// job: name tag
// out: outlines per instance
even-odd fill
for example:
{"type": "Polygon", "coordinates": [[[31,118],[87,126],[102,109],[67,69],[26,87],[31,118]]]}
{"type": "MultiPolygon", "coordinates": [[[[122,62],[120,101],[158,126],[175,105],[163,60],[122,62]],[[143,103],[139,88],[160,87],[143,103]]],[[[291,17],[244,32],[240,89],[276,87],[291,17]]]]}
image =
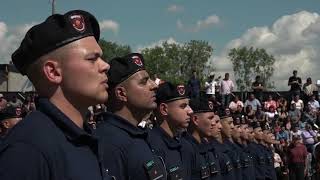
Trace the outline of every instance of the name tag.
{"type": "Polygon", "coordinates": [[[210,173],[213,175],[218,173],[219,172],[216,166],[216,163],[215,162],[211,162],[210,165],[210,173]]]}
{"type": "Polygon", "coordinates": [[[179,167],[176,167],[169,169],[169,180],[183,180],[182,169],[179,167]]]}
{"type": "Polygon", "coordinates": [[[203,166],[202,168],[201,166],[201,173],[200,171],[201,175],[201,179],[205,179],[209,177],[210,177],[210,170],[207,166],[203,166]]]}
{"type": "Polygon", "coordinates": [[[149,180],[156,180],[163,179],[165,178],[161,168],[160,168],[159,164],[156,163],[152,160],[144,164],[144,166],[147,172],[149,180]]]}

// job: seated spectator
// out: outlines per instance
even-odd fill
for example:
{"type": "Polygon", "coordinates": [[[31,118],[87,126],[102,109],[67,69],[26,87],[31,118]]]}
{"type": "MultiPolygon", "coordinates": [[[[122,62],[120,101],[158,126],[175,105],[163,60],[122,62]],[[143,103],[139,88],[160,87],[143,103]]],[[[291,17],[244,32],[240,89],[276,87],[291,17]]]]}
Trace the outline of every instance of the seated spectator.
{"type": "Polygon", "coordinates": [[[9,104],[8,102],[9,106],[16,107],[22,107],[23,103],[20,99],[17,98],[17,96],[13,96],[12,100],[10,102],[9,100],[9,104]]]}
{"type": "Polygon", "coordinates": [[[297,124],[298,125],[299,120],[300,122],[301,116],[301,111],[296,108],[296,104],[294,103],[292,103],[290,109],[288,113],[288,119],[289,117],[293,126],[297,124]]]}
{"type": "Polygon", "coordinates": [[[269,95],[267,101],[264,102],[264,108],[267,112],[268,111],[270,106],[274,106],[272,107],[277,108],[277,104],[275,100],[274,102],[272,95],[269,95]]]}
{"type": "Polygon", "coordinates": [[[279,96],[281,97],[277,100],[277,107],[280,108],[284,107],[287,108],[287,104],[288,106],[287,101],[283,96],[279,96]]]}
{"type": "Polygon", "coordinates": [[[251,106],[254,112],[255,111],[256,111],[259,105],[260,107],[261,105],[261,104],[258,99],[255,98],[254,94],[251,93],[249,96],[249,97],[246,101],[244,106],[247,107],[248,105],[252,105],[251,106]]]}
{"type": "Polygon", "coordinates": [[[293,100],[291,101],[291,105],[293,102],[296,106],[296,110],[297,109],[301,111],[303,111],[304,107],[304,104],[302,100],[301,100],[299,95],[295,95],[293,100]]]}
{"type": "Polygon", "coordinates": [[[279,112],[278,111],[279,117],[279,119],[277,119],[281,122],[284,122],[287,118],[288,117],[288,113],[285,106],[282,106],[279,112]]]}
{"type": "Polygon", "coordinates": [[[270,106],[268,110],[265,114],[266,114],[266,120],[268,123],[273,125],[278,115],[279,114],[275,111],[275,107],[274,106],[270,106]]]}
{"type": "Polygon", "coordinates": [[[0,111],[1,111],[5,108],[7,107],[7,101],[4,97],[3,94],[0,93],[0,111]]]}
{"type": "Polygon", "coordinates": [[[280,141],[281,145],[282,144],[288,143],[289,137],[289,133],[286,129],[285,126],[282,126],[280,131],[276,134],[276,140],[280,141]]]}
{"type": "Polygon", "coordinates": [[[266,118],[266,115],[262,108],[262,107],[259,106],[257,109],[257,111],[255,113],[255,117],[257,120],[257,121],[261,122],[265,122],[266,118]]]}
{"type": "Polygon", "coordinates": [[[252,122],[256,120],[255,117],[255,112],[252,107],[251,105],[247,105],[245,109],[245,118],[248,122],[252,122]]]}
{"type": "Polygon", "coordinates": [[[316,138],[316,133],[312,128],[312,127],[308,122],[305,127],[305,130],[302,130],[302,134],[301,134],[303,141],[303,142],[306,146],[308,150],[308,152],[312,152],[312,148],[315,143],[317,139],[316,138]]]}
{"type": "Polygon", "coordinates": [[[292,141],[293,141],[293,137],[298,136],[302,137],[301,136],[302,132],[299,127],[300,126],[295,125],[297,126],[293,126],[291,131],[290,132],[289,140],[292,141]]]}
{"type": "Polygon", "coordinates": [[[317,116],[315,112],[311,110],[311,108],[312,110],[311,105],[308,105],[305,109],[305,110],[302,114],[302,119],[301,117],[302,122],[305,122],[313,124],[316,123],[317,116]]]}
{"type": "Polygon", "coordinates": [[[239,105],[242,109],[244,106],[244,105],[242,101],[238,99],[240,98],[237,96],[235,96],[233,100],[233,101],[230,102],[229,107],[231,111],[232,112],[234,112],[238,109],[239,105]]]}
{"type": "Polygon", "coordinates": [[[309,100],[308,105],[310,105],[311,111],[318,112],[320,107],[319,103],[316,99],[316,96],[314,95],[312,95],[310,101],[309,100]]]}

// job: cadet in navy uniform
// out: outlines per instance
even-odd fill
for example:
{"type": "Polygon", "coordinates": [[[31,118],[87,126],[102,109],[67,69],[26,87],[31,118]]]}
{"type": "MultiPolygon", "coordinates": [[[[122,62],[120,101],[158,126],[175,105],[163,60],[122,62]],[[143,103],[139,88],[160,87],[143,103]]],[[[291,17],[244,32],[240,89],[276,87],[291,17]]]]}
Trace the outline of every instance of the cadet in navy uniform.
{"type": "Polygon", "coordinates": [[[215,115],[214,119],[215,119],[217,126],[217,130],[214,130],[215,128],[212,129],[212,138],[210,138],[210,142],[211,146],[213,146],[215,150],[215,152],[219,154],[218,156],[219,160],[222,178],[223,179],[230,180],[234,180],[236,179],[232,162],[231,158],[228,155],[230,149],[224,144],[223,145],[223,141],[221,131],[222,128],[220,116],[216,115],[215,115]]]}
{"type": "Polygon", "coordinates": [[[221,121],[222,129],[221,133],[222,139],[226,149],[227,149],[226,154],[231,158],[233,167],[233,171],[235,176],[237,180],[242,178],[241,165],[239,149],[235,145],[232,137],[234,136],[238,136],[240,135],[238,131],[239,124],[234,125],[234,122],[232,117],[230,116],[223,116],[222,118],[221,116],[221,121]]]}
{"type": "Polygon", "coordinates": [[[272,146],[273,141],[271,138],[271,134],[273,134],[269,131],[271,130],[265,129],[263,131],[263,139],[262,144],[261,144],[265,154],[266,174],[266,179],[271,180],[277,180],[276,171],[275,172],[273,153],[271,149],[271,144],[272,146]]]}
{"type": "Polygon", "coordinates": [[[217,167],[215,166],[216,162],[209,161],[208,150],[207,146],[204,140],[205,137],[211,137],[211,130],[215,122],[213,120],[214,116],[213,107],[209,102],[206,97],[200,96],[200,99],[193,99],[190,101],[190,105],[194,112],[191,119],[191,122],[188,128],[188,135],[184,138],[190,143],[192,148],[191,150],[193,155],[192,162],[192,176],[191,174],[192,179],[211,179],[215,177],[219,177],[221,173],[217,172],[217,167]]]}
{"type": "Polygon", "coordinates": [[[212,143],[212,139],[214,139],[221,131],[221,126],[220,119],[218,115],[214,115],[213,122],[213,127],[212,127],[210,136],[205,138],[206,141],[205,141],[208,151],[209,163],[210,167],[210,171],[212,175],[212,178],[210,179],[222,179],[220,161],[222,161],[225,159],[225,155],[219,152],[212,143]]]}
{"type": "Polygon", "coordinates": [[[163,157],[165,163],[168,176],[168,179],[174,180],[177,179],[187,179],[191,176],[191,171],[188,167],[190,157],[185,155],[181,142],[181,131],[187,128],[189,124],[191,116],[193,112],[189,105],[189,99],[186,95],[184,85],[180,85],[176,86],[169,82],[165,82],[160,84],[157,93],[157,102],[158,106],[155,112],[156,117],[158,122],[160,122],[160,127],[156,127],[150,131],[150,140],[151,146],[156,152],[159,156],[163,157]]]}
{"type": "Polygon", "coordinates": [[[23,116],[22,112],[21,107],[6,106],[0,113],[0,127],[3,127],[2,137],[0,137],[1,138],[5,138],[5,137],[14,126],[15,126],[22,120],[23,116]]]}
{"type": "Polygon", "coordinates": [[[98,139],[92,135],[90,130],[84,122],[85,115],[89,106],[105,102],[108,97],[107,72],[110,66],[101,59],[102,51],[97,42],[100,35],[99,25],[94,16],[87,12],[79,10],[73,10],[63,15],[55,14],[49,17],[43,22],[32,27],[26,34],[20,46],[12,55],[12,60],[17,69],[30,79],[41,98],[37,101],[38,110],[31,113],[10,131],[0,148],[0,180],[7,180],[29,179],[36,180],[60,180],[64,179],[91,180],[100,180],[108,178],[102,165],[99,147],[98,139]]]}
{"type": "Polygon", "coordinates": [[[264,175],[266,174],[265,159],[263,150],[261,148],[260,144],[262,140],[263,137],[261,136],[263,135],[262,130],[258,122],[254,122],[249,125],[253,127],[253,140],[252,142],[248,144],[248,150],[253,157],[253,159],[255,170],[255,174],[256,180],[265,180],[266,176],[264,175]]]}
{"type": "Polygon", "coordinates": [[[241,156],[240,156],[242,172],[242,179],[247,180],[255,180],[254,168],[253,163],[253,159],[250,153],[247,149],[247,145],[249,142],[249,133],[252,133],[253,129],[248,127],[248,124],[245,122],[241,121],[240,130],[240,139],[239,137],[236,141],[235,139],[235,143],[241,150],[241,156]]]}
{"type": "Polygon", "coordinates": [[[118,180],[124,180],[135,179],[139,180],[152,179],[165,179],[167,177],[162,157],[158,157],[150,146],[148,130],[138,127],[138,124],[153,110],[157,107],[156,100],[156,90],[158,87],[153,80],[151,80],[149,75],[145,69],[143,55],[136,53],[132,53],[122,57],[116,57],[110,61],[110,69],[108,75],[110,88],[109,92],[110,96],[107,103],[107,108],[111,113],[108,112],[103,115],[104,122],[97,128],[97,133],[103,140],[103,145],[104,165],[108,170],[110,175],[114,176],[118,180]]]}

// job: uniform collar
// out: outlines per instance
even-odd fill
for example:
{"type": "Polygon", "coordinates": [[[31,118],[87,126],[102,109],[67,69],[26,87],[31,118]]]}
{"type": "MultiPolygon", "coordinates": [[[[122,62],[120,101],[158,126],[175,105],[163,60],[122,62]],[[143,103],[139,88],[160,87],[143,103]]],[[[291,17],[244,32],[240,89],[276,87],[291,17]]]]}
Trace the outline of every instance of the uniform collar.
{"type": "Polygon", "coordinates": [[[69,140],[76,143],[80,143],[86,142],[91,144],[93,140],[94,142],[98,141],[96,137],[92,136],[92,132],[88,125],[85,122],[83,125],[83,129],[79,128],[76,124],[61,111],[53,104],[46,98],[40,98],[38,102],[39,106],[38,110],[49,116],[51,120],[55,123],[57,127],[59,127],[62,132],[63,130],[63,132],[67,138],[69,140]]]}
{"type": "Polygon", "coordinates": [[[177,149],[181,148],[180,139],[179,137],[173,137],[169,136],[167,132],[160,127],[156,127],[155,129],[154,127],[154,131],[161,136],[164,141],[168,147],[173,149],[177,149]]]}
{"type": "Polygon", "coordinates": [[[147,130],[140,127],[137,127],[133,125],[125,119],[117,115],[107,112],[103,114],[103,117],[104,121],[105,121],[125,131],[131,135],[134,136],[141,136],[145,138],[148,134],[147,130]]]}
{"type": "Polygon", "coordinates": [[[196,145],[197,148],[200,154],[202,154],[206,153],[207,149],[206,150],[205,144],[201,143],[198,142],[192,135],[188,133],[186,137],[188,139],[195,145],[196,145]]]}

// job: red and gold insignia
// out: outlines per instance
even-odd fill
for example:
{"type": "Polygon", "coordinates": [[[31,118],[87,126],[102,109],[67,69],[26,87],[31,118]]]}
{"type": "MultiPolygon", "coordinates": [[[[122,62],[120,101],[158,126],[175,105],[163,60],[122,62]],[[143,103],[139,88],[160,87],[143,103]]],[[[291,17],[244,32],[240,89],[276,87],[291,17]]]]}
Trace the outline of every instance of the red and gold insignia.
{"type": "Polygon", "coordinates": [[[139,56],[132,56],[132,59],[135,64],[141,67],[142,66],[143,66],[142,60],[141,60],[139,56]]]}
{"type": "Polygon", "coordinates": [[[177,87],[177,91],[179,94],[179,95],[183,96],[185,93],[185,86],[183,85],[178,85],[177,87]]]}
{"type": "Polygon", "coordinates": [[[74,28],[76,30],[80,32],[84,32],[85,30],[85,24],[84,19],[82,15],[74,15],[70,16],[70,17],[72,25],[74,28]]]}
{"type": "Polygon", "coordinates": [[[16,115],[19,116],[21,115],[22,111],[23,110],[19,107],[17,107],[15,111],[16,115]]]}

